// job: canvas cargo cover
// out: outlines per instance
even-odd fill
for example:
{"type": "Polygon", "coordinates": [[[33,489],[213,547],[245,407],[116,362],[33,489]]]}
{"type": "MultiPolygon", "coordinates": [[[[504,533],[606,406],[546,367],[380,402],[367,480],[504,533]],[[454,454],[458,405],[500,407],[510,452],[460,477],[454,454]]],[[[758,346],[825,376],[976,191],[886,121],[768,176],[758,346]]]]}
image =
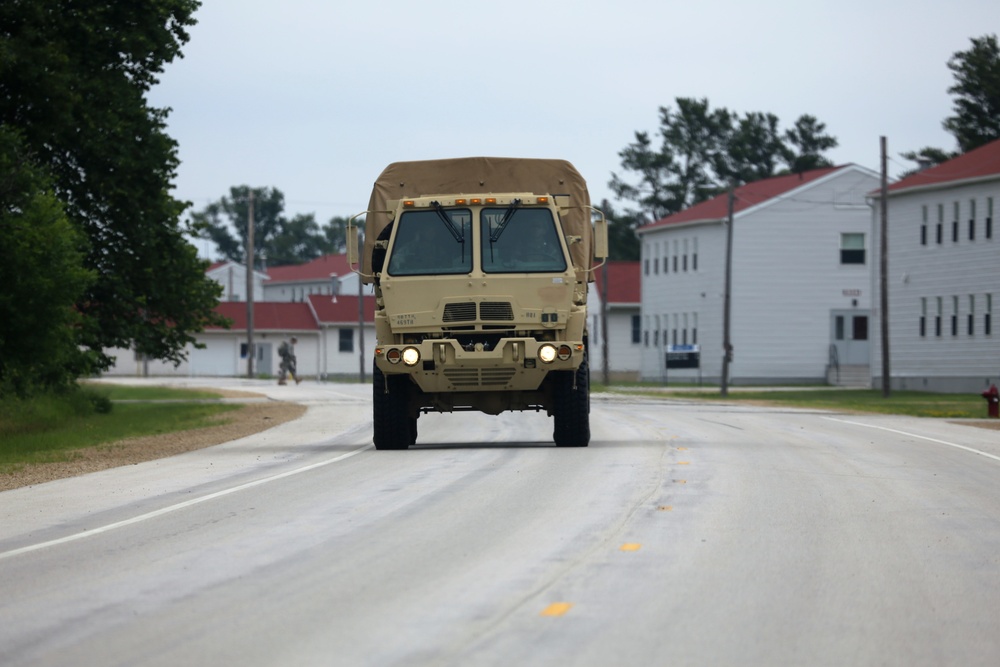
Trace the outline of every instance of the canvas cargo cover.
{"type": "MultiPolygon", "coordinates": [[[[388,201],[434,195],[463,195],[520,192],[528,192],[540,195],[568,195],[572,207],[585,207],[591,204],[585,180],[570,162],[557,159],[469,157],[436,160],[397,162],[386,167],[375,182],[369,203],[365,227],[365,244],[362,259],[362,273],[370,274],[369,264],[374,241],[390,221],[386,211],[388,201]]],[[[592,281],[593,233],[590,210],[586,208],[573,208],[562,215],[565,234],[581,236],[583,241],[570,247],[574,265],[588,269],[584,274],[578,273],[578,280],[592,281]]]]}

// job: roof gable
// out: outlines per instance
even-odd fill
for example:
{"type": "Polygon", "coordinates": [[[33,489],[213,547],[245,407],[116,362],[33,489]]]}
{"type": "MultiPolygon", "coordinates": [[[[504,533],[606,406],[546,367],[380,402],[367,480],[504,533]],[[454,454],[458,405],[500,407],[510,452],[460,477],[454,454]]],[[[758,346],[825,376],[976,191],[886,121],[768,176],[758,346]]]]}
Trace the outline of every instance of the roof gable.
{"type": "MultiPolygon", "coordinates": [[[[259,330],[278,330],[295,331],[318,330],[318,324],[309,305],[301,302],[254,302],[254,329],[259,330]]],[[[231,330],[247,330],[247,302],[221,302],[215,307],[216,312],[232,321],[231,330]]],[[[221,329],[221,327],[211,326],[207,329],[221,329]]]]}
{"type": "Polygon", "coordinates": [[[622,303],[639,303],[641,299],[641,290],[640,261],[618,261],[616,262],[609,262],[595,269],[595,284],[601,297],[609,304],[622,303]],[[608,280],[607,297],[603,294],[603,273],[607,271],[608,280]]]}
{"type": "MultiPolygon", "coordinates": [[[[735,189],[734,214],[739,213],[762,204],[810,184],[837,171],[851,167],[847,166],[829,167],[812,170],[797,174],[790,174],[764,179],[743,185],[735,189]]],[[[664,226],[683,223],[717,221],[724,220],[728,215],[728,193],[723,193],[712,199],[700,203],[644,226],[639,229],[640,233],[664,226]]]]}
{"type": "MultiPolygon", "coordinates": [[[[308,297],[312,308],[319,322],[323,324],[340,323],[358,323],[358,295],[340,295],[334,296],[313,294],[308,297]]],[[[365,322],[374,322],[375,296],[365,296],[363,301],[365,322]]]]}
{"type": "Polygon", "coordinates": [[[991,177],[1000,177],[1000,140],[996,140],[945,162],[913,174],[889,186],[887,191],[894,193],[927,187],[942,186],[991,177]]]}
{"type": "Polygon", "coordinates": [[[270,278],[267,285],[273,285],[277,283],[294,282],[307,282],[328,281],[331,275],[345,276],[351,272],[347,259],[346,254],[326,254],[305,264],[270,267],[267,271],[270,278]]]}

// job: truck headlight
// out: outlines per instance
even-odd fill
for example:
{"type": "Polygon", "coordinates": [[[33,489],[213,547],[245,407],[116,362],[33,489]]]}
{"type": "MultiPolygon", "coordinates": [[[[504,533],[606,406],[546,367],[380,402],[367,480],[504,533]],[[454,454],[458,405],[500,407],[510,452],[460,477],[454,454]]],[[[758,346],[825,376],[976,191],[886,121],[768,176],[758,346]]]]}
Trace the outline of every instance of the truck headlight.
{"type": "Polygon", "coordinates": [[[410,366],[416,365],[420,360],[420,354],[418,349],[413,347],[408,347],[403,350],[402,355],[402,359],[405,365],[410,366]]]}
{"type": "Polygon", "coordinates": [[[557,353],[556,348],[550,344],[543,344],[538,351],[538,356],[541,361],[545,363],[552,363],[556,357],[557,353]]]}

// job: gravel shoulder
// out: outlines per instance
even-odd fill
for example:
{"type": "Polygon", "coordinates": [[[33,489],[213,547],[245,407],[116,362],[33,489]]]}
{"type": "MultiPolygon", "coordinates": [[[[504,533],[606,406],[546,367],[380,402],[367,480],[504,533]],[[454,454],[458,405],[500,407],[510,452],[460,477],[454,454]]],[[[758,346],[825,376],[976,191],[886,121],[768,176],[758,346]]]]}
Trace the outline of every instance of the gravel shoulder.
{"type": "MultiPolygon", "coordinates": [[[[120,466],[131,465],[220,444],[248,436],[301,417],[306,411],[306,406],[284,401],[248,402],[238,409],[215,416],[216,424],[203,428],[122,440],[80,450],[74,453],[71,460],[61,462],[30,464],[13,473],[0,475],[0,491],[23,487],[120,466]]],[[[223,398],[265,398],[259,393],[217,390],[223,398]]]]}

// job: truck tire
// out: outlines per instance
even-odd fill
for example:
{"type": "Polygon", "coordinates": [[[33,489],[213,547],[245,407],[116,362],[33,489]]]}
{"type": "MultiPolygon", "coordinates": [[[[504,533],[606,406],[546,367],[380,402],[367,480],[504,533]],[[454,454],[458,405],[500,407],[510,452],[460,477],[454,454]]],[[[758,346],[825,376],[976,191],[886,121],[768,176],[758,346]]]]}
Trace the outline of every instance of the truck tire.
{"type": "Polygon", "coordinates": [[[576,372],[560,372],[554,387],[554,428],[553,439],[557,447],[587,447],[590,439],[589,412],[589,365],[585,359],[576,372]],[[574,375],[576,387],[574,388],[574,375]]]}
{"type": "Polygon", "coordinates": [[[373,442],[377,450],[404,450],[416,442],[416,419],[409,415],[409,391],[408,380],[405,376],[397,375],[386,376],[376,365],[373,370],[373,442]]]}

